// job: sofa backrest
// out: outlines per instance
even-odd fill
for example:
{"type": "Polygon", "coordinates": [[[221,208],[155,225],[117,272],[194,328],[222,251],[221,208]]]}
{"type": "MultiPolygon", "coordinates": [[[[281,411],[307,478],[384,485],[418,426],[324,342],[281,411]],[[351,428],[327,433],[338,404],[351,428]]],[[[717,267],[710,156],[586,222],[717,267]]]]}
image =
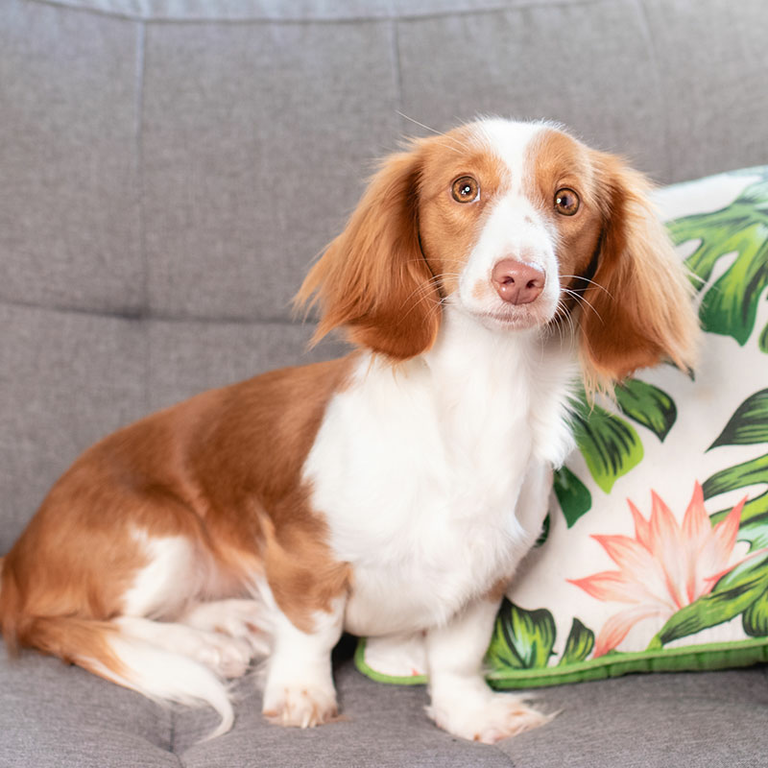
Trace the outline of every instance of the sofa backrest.
{"type": "Polygon", "coordinates": [[[768,16],[764,0],[383,0],[281,2],[275,0],[4,0],[0,5],[0,530],[0,553],[8,548],[57,475],[93,440],[134,418],[206,388],[246,377],[272,367],[337,354],[338,342],[304,355],[309,330],[291,321],[289,302],[311,260],[343,225],[376,158],[396,148],[399,137],[424,133],[418,122],[440,131],[482,113],[562,120],[589,143],[625,154],[661,183],[767,161],[768,16]]]}

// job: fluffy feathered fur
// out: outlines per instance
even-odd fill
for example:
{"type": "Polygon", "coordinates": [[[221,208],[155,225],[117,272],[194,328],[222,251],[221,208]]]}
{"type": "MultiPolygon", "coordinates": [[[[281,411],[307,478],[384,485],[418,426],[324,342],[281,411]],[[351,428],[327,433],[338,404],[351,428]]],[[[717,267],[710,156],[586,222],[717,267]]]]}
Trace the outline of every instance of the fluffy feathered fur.
{"type": "Polygon", "coordinates": [[[547,721],[515,695],[492,692],[482,679],[482,661],[503,590],[541,529],[553,466],[561,464],[572,445],[567,413],[570,393],[581,377],[590,389],[607,388],[636,369],[667,359],[686,369],[692,362],[697,327],[686,276],[647,200],[648,182],[616,157],[593,151],[551,124],[485,120],[413,144],[383,162],[347,226],[310,271],[296,302],[320,307],[319,336],[340,327],[358,350],[341,360],[275,372],[201,395],[120,430],[88,450],[57,483],[2,564],[0,625],[7,644],[35,647],[158,699],[210,704],[220,712],[224,731],[234,716],[222,679],[243,674],[254,655],[266,656],[264,714],[282,725],[315,726],[337,715],[329,654],[344,629],[363,634],[425,632],[433,720],[456,736],[491,742],[547,721]]]}

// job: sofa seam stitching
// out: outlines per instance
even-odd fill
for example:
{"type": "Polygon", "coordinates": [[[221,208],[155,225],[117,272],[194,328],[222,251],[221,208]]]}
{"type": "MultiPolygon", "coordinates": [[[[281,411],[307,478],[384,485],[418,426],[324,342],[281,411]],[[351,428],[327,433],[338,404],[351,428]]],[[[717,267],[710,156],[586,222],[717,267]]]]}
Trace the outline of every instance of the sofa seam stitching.
{"type": "Polygon", "coordinates": [[[664,168],[662,172],[666,183],[672,176],[672,170],[670,138],[671,134],[668,109],[669,99],[666,89],[665,80],[662,76],[654,37],[652,33],[651,22],[645,0],[635,0],[635,4],[638,10],[642,28],[650,58],[654,70],[656,91],[660,102],[662,118],[662,134],[664,157],[664,168]]]}
{"type": "Polygon", "coordinates": [[[169,713],[169,727],[170,731],[169,738],[169,752],[176,757],[180,766],[184,766],[185,763],[181,756],[176,753],[176,712],[175,707],[171,706],[169,713]]]}
{"type": "MultiPolygon", "coordinates": [[[[146,49],[147,27],[146,21],[141,20],[137,22],[137,48],[135,80],[136,85],[135,104],[135,142],[136,164],[138,243],[139,253],[142,266],[142,293],[140,318],[142,321],[150,315],[149,262],[147,245],[144,164],[144,136],[143,132],[145,84],[146,80],[146,49]]],[[[148,324],[141,322],[144,338],[144,400],[146,409],[150,411],[150,388],[151,340],[148,324]]]]}
{"type": "Polygon", "coordinates": [[[506,761],[509,768],[515,768],[515,763],[511,757],[496,745],[494,743],[493,748],[497,754],[501,755],[506,761]]]}
{"type": "Polygon", "coordinates": [[[404,127],[403,120],[403,86],[399,29],[399,20],[395,18],[390,20],[391,28],[391,52],[393,67],[395,94],[396,113],[398,117],[399,126],[401,133],[404,127]]]}
{"type": "Polygon", "coordinates": [[[145,314],[141,312],[124,312],[106,309],[95,309],[71,306],[51,305],[30,301],[16,300],[5,298],[0,298],[0,307],[9,307],[27,310],[40,310],[48,312],[106,318],[139,323],[149,323],[155,321],[161,323],[189,323],[215,325],[283,325],[301,327],[305,325],[314,326],[314,321],[296,321],[278,316],[256,317],[250,317],[239,315],[228,316],[224,315],[185,315],[145,314]]]}
{"type": "MultiPolygon", "coordinates": [[[[29,0],[42,5],[119,20],[156,24],[207,24],[240,25],[282,24],[291,25],[379,23],[390,21],[404,21],[439,20],[450,18],[481,15],[486,16],[522,9],[527,9],[540,7],[538,0],[524,0],[517,5],[509,6],[501,5],[480,9],[470,8],[459,10],[448,10],[422,14],[410,13],[399,14],[392,12],[376,16],[357,16],[301,19],[272,17],[254,18],[213,18],[201,17],[193,18],[153,17],[127,11],[111,11],[98,8],[74,5],[53,0],[29,0]]],[[[550,0],[547,7],[576,7],[603,3],[606,0],[550,0]]]]}

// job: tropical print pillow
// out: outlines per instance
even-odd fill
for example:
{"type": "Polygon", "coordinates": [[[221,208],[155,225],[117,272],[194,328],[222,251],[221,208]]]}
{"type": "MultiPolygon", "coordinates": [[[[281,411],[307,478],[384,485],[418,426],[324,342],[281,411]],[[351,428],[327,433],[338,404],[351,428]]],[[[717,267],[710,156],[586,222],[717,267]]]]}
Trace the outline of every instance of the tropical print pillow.
{"type": "MultiPolygon", "coordinates": [[[[768,166],[714,176],[657,190],[655,201],[696,287],[705,339],[700,364],[693,378],[668,365],[645,370],[617,390],[615,402],[602,401],[590,408],[583,400],[574,416],[578,449],[556,474],[549,513],[540,542],[524,563],[501,608],[487,655],[488,681],[500,688],[530,687],[605,677],[640,671],[707,669],[745,665],[768,659],[768,295],[768,166]]],[[[358,645],[357,667],[373,678],[394,683],[425,682],[422,637],[373,638],[358,645]]]]}

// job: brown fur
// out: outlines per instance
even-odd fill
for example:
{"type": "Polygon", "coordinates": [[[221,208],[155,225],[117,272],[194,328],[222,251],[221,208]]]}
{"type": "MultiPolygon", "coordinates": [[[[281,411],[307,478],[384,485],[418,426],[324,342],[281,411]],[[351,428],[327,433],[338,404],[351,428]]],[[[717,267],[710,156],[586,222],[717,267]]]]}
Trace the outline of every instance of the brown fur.
{"type": "MultiPolygon", "coordinates": [[[[391,156],[382,164],[346,228],[310,272],[297,297],[297,306],[308,306],[319,300],[323,312],[317,339],[337,327],[345,327],[351,340],[400,361],[423,352],[433,344],[439,324],[441,298],[456,289],[458,276],[479,233],[487,207],[508,188],[509,180],[502,163],[471,137],[471,128],[462,127],[445,135],[414,141],[409,151],[391,156]],[[457,204],[449,193],[453,179],[470,174],[481,184],[478,204],[457,204]]],[[[613,382],[667,358],[683,369],[692,367],[698,323],[691,307],[692,292],[663,228],[648,201],[649,182],[616,157],[591,150],[562,131],[544,130],[533,144],[524,180],[525,192],[557,228],[560,240],[558,256],[563,284],[581,297],[564,297],[558,323],[569,311],[577,314],[583,369],[588,390],[610,390],[613,382]],[[556,191],[564,186],[576,191],[582,203],[575,216],[560,216],[552,205],[556,191]],[[585,279],[596,257],[597,272],[585,279]]],[[[481,284],[473,287],[475,296],[489,295],[493,288],[481,284]]]]}
{"type": "Polygon", "coordinates": [[[508,189],[510,180],[502,162],[474,141],[466,128],[458,128],[445,136],[431,139],[423,152],[423,178],[419,189],[420,235],[424,255],[437,276],[442,296],[457,291],[459,274],[464,267],[482,227],[486,214],[496,199],[508,189]],[[451,195],[452,180],[468,174],[480,183],[480,198],[476,203],[458,204],[451,195]]]}
{"type": "Polygon", "coordinates": [[[629,168],[619,157],[591,150],[567,135],[551,129],[537,140],[528,180],[529,195],[538,201],[539,207],[557,226],[560,239],[558,254],[561,276],[569,289],[582,291],[582,300],[578,302],[579,341],[587,390],[610,390],[613,382],[621,380],[636,370],[669,359],[685,371],[691,367],[695,359],[698,322],[692,303],[692,290],[664,228],[656,216],[647,195],[652,186],[643,175],[629,168]],[[557,215],[552,203],[556,191],[567,186],[578,193],[583,203],[575,216],[557,215]],[[596,267],[591,284],[582,279],[596,255],[596,267]]]}
{"type": "Polygon", "coordinates": [[[198,594],[186,594],[181,584],[178,603],[161,607],[156,618],[172,618],[182,612],[188,600],[244,595],[249,577],[264,572],[283,611],[299,626],[308,627],[310,612],[329,608],[330,599],[348,588],[347,566],[334,562],[327,544],[325,523],[307,505],[307,492],[298,479],[330,396],[343,386],[352,361],[347,359],[275,371],[236,385],[205,393],[120,430],[86,451],[57,483],[3,563],[0,596],[0,628],[11,648],[18,642],[84,665],[85,649],[114,671],[99,635],[106,622],[122,614],[124,594],[147,559],[131,532],[144,531],[150,536],[184,536],[194,545],[204,572],[198,594]],[[92,629],[90,645],[84,636],[92,629]]]}
{"type": "Polygon", "coordinates": [[[408,151],[388,156],[372,179],[343,233],[335,239],[311,270],[296,297],[297,308],[320,304],[322,317],[315,337],[316,341],[335,328],[344,327],[353,343],[381,352],[396,361],[408,359],[429,349],[436,339],[440,318],[440,298],[456,289],[458,275],[469,254],[470,245],[478,233],[483,210],[502,188],[501,163],[479,147],[467,149],[468,129],[461,128],[444,135],[413,141],[408,151]],[[472,175],[483,179],[480,204],[458,205],[451,197],[451,182],[461,175],[472,175]]]}
{"type": "Polygon", "coordinates": [[[419,143],[412,150],[390,157],[374,177],[344,231],[331,244],[309,273],[296,297],[296,307],[310,306],[318,299],[322,308],[322,317],[315,336],[317,341],[334,328],[344,326],[352,342],[387,355],[395,360],[407,359],[430,347],[436,337],[439,321],[439,294],[427,262],[422,256],[418,239],[418,187],[421,170],[419,143]]]}
{"type": "Polygon", "coordinates": [[[544,132],[535,140],[533,150],[525,172],[525,190],[529,198],[535,201],[539,210],[557,229],[560,240],[557,254],[562,284],[573,290],[584,288],[585,284],[581,278],[588,270],[599,241],[604,222],[604,207],[596,181],[596,173],[589,157],[589,150],[571,137],[558,131],[550,130],[544,132]],[[557,213],[554,206],[555,192],[564,187],[572,189],[579,195],[582,203],[576,216],[564,216],[557,213]]]}
{"type": "Polygon", "coordinates": [[[590,286],[583,297],[592,305],[592,311],[584,311],[581,320],[581,351],[588,385],[603,387],[611,380],[622,379],[638,368],[654,365],[667,358],[683,370],[689,370],[695,362],[698,333],[698,319],[692,304],[693,291],[665,230],[647,196],[651,186],[645,177],[629,168],[617,157],[592,151],[591,156],[596,169],[601,198],[607,202],[599,263],[593,279],[599,286],[590,286]]]}
{"type": "MultiPolygon", "coordinates": [[[[9,646],[29,645],[98,671],[86,656],[117,672],[117,661],[108,652],[104,634],[124,609],[124,595],[147,560],[136,530],[152,536],[183,536],[193,545],[201,573],[199,585],[181,585],[176,602],[156,607],[155,618],[174,619],[192,601],[243,595],[252,576],[264,574],[281,609],[300,629],[311,630],[311,613],[330,609],[332,600],[350,588],[351,568],[332,557],[326,521],[307,503],[311,489],[301,482],[301,471],[330,398],[345,385],[352,361],[345,360],[275,371],[231,387],[209,391],[121,430],[89,449],[57,483],[10,553],[1,561],[0,628],[9,646]]],[[[482,227],[484,214],[511,182],[503,163],[472,137],[472,128],[461,128],[446,135],[413,142],[411,149],[388,158],[371,182],[348,225],[311,270],[297,297],[297,306],[322,305],[318,337],[343,326],[353,342],[399,361],[429,350],[439,332],[441,299],[456,289],[459,274],[482,227]],[[451,183],[466,174],[480,182],[480,200],[460,205],[451,196],[451,183]]],[[[611,382],[667,356],[683,369],[691,364],[696,326],[689,288],[663,229],[648,206],[646,180],[615,157],[590,150],[565,134],[551,130],[539,136],[525,172],[525,191],[559,232],[560,275],[572,291],[582,291],[580,346],[588,388],[609,387],[611,382]],[[573,188],[583,201],[577,214],[564,218],[553,209],[554,194],[561,187],[573,188]],[[594,285],[581,281],[596,263],[594,285]]]]}

